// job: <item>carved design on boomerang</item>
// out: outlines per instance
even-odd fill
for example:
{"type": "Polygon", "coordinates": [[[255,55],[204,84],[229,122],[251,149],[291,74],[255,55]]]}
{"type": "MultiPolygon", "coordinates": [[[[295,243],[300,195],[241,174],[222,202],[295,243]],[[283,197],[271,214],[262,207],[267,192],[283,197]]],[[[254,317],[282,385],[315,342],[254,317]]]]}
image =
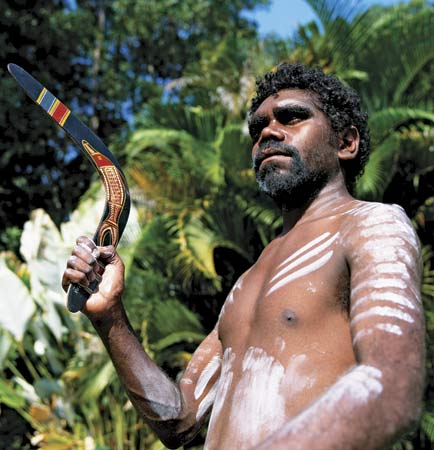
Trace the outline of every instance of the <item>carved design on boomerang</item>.
{"type": "MultiPolygon", "coordinates": [[[[40,83],[23,69],[15,64],[8,64],[8,70],[31,99],[35,102],[60,125],[91,162],[99,174],[106,192],[106,201],[103,214],[94,236],[94,242],[99,246],[112,245],[116,247],[127,223],[130,207],[130,197],[126,179],[116,159],[101,140],[86,126],[58,99],[40,83]]],[[[98,282],[94,281],[88,288],[75,284],[70,285],[67,296],[67,305],[69,310],[73,312],[80,311],[91,294],[97,287],[98,282]]]]}

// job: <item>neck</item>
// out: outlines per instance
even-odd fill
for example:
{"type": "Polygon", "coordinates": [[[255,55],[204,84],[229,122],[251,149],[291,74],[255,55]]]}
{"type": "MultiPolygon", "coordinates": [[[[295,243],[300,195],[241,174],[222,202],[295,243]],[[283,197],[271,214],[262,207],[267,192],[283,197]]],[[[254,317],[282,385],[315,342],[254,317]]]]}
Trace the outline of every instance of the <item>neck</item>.
{"type": "Polygon", "coordinates": [[[329,215],[331,210],[353,199],[349,193],[346,187],[343,175],[340,173],[328,182],[319,192],[315,197],[301,207],[291,208],[290,204],[282,206],[283,226],[282,234],[291,230],[294,226],[329,215]]]}

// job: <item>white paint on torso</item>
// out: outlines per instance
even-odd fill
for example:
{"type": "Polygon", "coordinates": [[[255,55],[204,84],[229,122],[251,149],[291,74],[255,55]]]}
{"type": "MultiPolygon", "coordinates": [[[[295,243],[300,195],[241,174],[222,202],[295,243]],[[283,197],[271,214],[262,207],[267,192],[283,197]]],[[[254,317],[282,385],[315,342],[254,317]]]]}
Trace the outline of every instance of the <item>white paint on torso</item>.
{"type": "Polygon", "coordinates": [[[382,372],[378,369],[372,366],[364,365],[358,365],[340,378],[330,389],[311,406],[293,420],[288,423],[278,432],[277,439],[279,434],[283,435],[287,432],[293,433],[298,432],[302,432],[304,428],[308,426],[317,415],[317,411],[321,411],[322,415],[328,411],[333,412],[340,409],[339,405],[344,399],[350,401],[353,406],[366,404],[370,400],[380,396],[383,390],[383,386],[381,382],[382,372]]]}
{"type": "Polygon", "coordinates": [[[196,414],[196,419],[197,421],[201,420],[206,413],[209,409],[215,400],[218,388],[218,384],[216,381],[208,392],[204,397],[200,403],[196,414]]]}
{"type": "Polygon", "coordinates": [[[218,383],[216,383],[216,392],[208,429],[207,440],[205,443],[204,450],[208,450],[212,448],[212,442],[210,442],[208,438],[213,436],[213,429],[217,420],[220,418],[221,411],[229,391],[232,385],[233,377],[233,366],[236,356],[231,347],[227,347],[223,355],[221,373],[218,383]]]}
{"type": "Polygon", "coordinates": [[[275,339],[274,344],[275,342],[275,347],[280,351],[278,352],[283,352],[286,346],[284,339],[283,339],[279,336],[278,335],[275,339]]]}
{"type": "Polygon", "coordinates": [[[257,438],[265,433],[270,434],[285,422],[285,399],[288,394],[283,392],[280,387],[285,371],[283,366],[261,348],[250,347],[247,351],[242,362],[242,374],[238,383],[235,388],[232,403],[235,407],[231,410],[229,419],[237,431],[237,439],[243,443],[243,447],[246,448],[259,442],[257,438]]]}
{"type": "Polygon", "coordinates": [[[221,360],[219,355],[215,355],[211,360],[205,367],[202,372],[197,382],[194,392],[194,396],[196,400],[200,398],[208,384],[211,379],[219,369],[221,364],[221,360]]]}

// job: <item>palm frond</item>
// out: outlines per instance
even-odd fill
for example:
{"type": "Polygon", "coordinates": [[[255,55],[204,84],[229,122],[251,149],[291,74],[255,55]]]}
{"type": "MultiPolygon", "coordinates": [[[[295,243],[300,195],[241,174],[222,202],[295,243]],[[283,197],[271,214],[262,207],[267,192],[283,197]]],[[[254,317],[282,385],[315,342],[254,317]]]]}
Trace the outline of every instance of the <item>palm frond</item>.
{"type": "Polygon", "coordinates": [[[357,180],[356,187],[356,194],[359,199],[381,200],[382,195],[389,182],[394,174],[397,160],[399,156],[400,143],[398,134],[393,134],[377,148],[372,153],[364,169],[362,176],[357,180]]]}
{"type": "Polygon", "coordinates": [[[417,124],[417,122],[434,124],[434,113],[425,109],[405,107],[388,107],[375,112],[370,115],[369,123],[373,142],[374,144],[382,142],[386,138],[392,133],[398,130],[402,127],[410,126],[412,124],[417,124]]]}

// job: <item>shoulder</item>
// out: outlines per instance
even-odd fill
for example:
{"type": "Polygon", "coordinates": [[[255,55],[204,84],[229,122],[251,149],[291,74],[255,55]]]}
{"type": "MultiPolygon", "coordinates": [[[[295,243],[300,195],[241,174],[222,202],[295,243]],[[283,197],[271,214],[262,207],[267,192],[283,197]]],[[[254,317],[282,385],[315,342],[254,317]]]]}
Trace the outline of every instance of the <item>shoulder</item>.
{"type": "Polygon", "coordinates": [[[393,235],[400,235],[407,236],[417,243],[416,233],[409,218],[401,206],[394,204],[387,204],[376,202],[367,202],[357,201],[356,205],[347,213],[342,226],[342,232],[347,235],[352,234],[358,236],[367,238],[380,235],[390,236],[393,235]]]}
{"type": "Polygon", "coordinates": [[[359,255],[365,252],[380,252],[384,249],[393,247],[402,249],[406,248],[410,252],[414,254],[414,259],[418,259],[420,252],[420,247],[418,238],[414,228],[410,220],[401,206],[393,204],[386,204],[374,202],[357,202],[355,207],[348,212],[342,225],[342,233],[344,240],[344,244],[350,255],[355,253],[359,255]]]}

